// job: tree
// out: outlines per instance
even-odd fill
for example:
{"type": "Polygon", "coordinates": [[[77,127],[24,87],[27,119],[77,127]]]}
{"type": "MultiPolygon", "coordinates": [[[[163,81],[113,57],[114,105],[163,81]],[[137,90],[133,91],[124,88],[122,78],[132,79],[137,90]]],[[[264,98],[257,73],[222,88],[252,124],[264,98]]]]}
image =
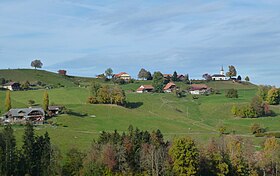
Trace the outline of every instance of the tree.
{"type": "Polygon", "coordinates": [[[274,88],[273,88],[269,90],[267,96],[267,102],[271,105],[278,105],[280,101],[280,93],[278,89],[274,88]]]}
{"type": "Polygon", "coordinates": [[[149,72],[148,70],[146,79],[148,80],[152,80],[153,78],[150,71],[149,72]]]}
{"type": "Polygon", "coordinates": [[[111,78],[113,75],[113,70],[110,68],[109,68],[105,70],[105,74],[107,78],[111,78]]]}
{"type": "Polygon", "coordinates": [[[264,151],[263,149],[264,157],[265,165],[269,168],[271,168],[272,174],[272,175],[277,174],[278,170],[278,167],[280,163],[280,146],[276,138],[274,137],[270,137],[272,138],[267,138],[264,144],[264,151]]]}
{"type": "Polygon", "coordinates": [[[245,78],[246,83],[247,82],[251,81],[250,80],[250,79],[247,75],[245,78]]]}
{"type": "Polygon", "coordinates": [[[78,150],[74,148],[73,148],[68,151],[66,159],[66,162],[62,169],[62,175],[73,176],[79,175],[79,171],[81,170],[83,166],[83,162],[84,154],[82,153],[78,150]]]}
{"type": "Polygon", "coordinates": [[[43,64],[41,61],[42,60],[36,60],[38,59],[34,60],[31,62],[31,67],[34,67],[35,69],[40,68],[42,68],[43,64]]]}
{"type": "Polygon", "coordinates": [[[226,91],[226,95],[224,95],[228,98],[238,98],[238,91],[235,89],[230,89],[226,91]]]}
{"type": "Polygon", "coordinates": [[[235,68],[232,64],[230,67],[229,65],[229,71],[226,73],[227,77],[233,78],[232,77],[237,75],[237,73],[235,68]]]}
{"type": "Polygon", "coordinates": [[[239,76],[238,74],[237,81],[241,81],[242,79],[240,75],[239,76]]]}
{"type": "Polygon", "coordinates": [[[252,99],[251,104],[252,108],[254,109],[258,117],[263,116],[265,114],[264,111],[264,103],[261,98],[262,97],[256,96],[252,99]]]}
{"type": "Polygon", "coordinates": [[[267,95],[269,90],[273,88],[270,86],[264,85],[260,85],[258,89],[257,95],[262,98],[263,101],[266,101],[267,99],[267,95]]]}
{"type": "Polygon", "coordinates": [[[172,74],[171,80],[175,82],[176,81],[178,81],[178,75],[176,71],[174,71],[173,76],[172,74]]]}
{"type": "Polygon", "coordinates": [[[190,75],[186,74],[183,80],[184,83],[186,84],[190,84],[189,76],[190,75]]]}
{"type": "Polygon", "coordinates": [[[138,74],[138,78],[143,80],[148,78],[149,74],[148,76],[148,71],[143,68],[142,67],[138,74]]]}
{"type": "Polygon", "coordinates": [[[178,138],[174,140],[172,145],[169,151],[170,156],[172,157],[173,163],[173,167],[174,171],[178,174],[175,175],[182,175],[189,176],[198,175],[199,159],[199,155],[198,150],[194,142],[194,140],[189,137],[185,137],[183,138],[178,138]]]}
{"type": "Polygon", "coordinates": [[[212,79],[211,75],[210,75],[207,73],[206,73],[201,76],[207,81],[211,81],[212,79]]]}
{"type": "Polygon", "coordinates": [[[11,103],[11,99],[10,90],[7,90],[6,94],[5,103],[5,111],[7,112],[12,108],[11,103]]]}
{"type": "Polygon", "coordinates": [[[153,84],[155,92],[163,92],[163,88],[164,84],[163,85],[164,81],[164,77],[161,72],[157,71],[159,72],[154,72],[153,79],[153,84]]]}
{"type": "Polygon", "coordinates": [[[27,123],[24,133],[23,138],[23,144],[22,148],[23,152],[25,169],[25,173],[30,174],[32,174],[36,166],[36,152],[34,147],[35,145],[35,137],[33,125],[29,123],[27,123]]]}
{"type": "Polygon", "coordinates": [[[27,81],[26,81],[21,85],[21,89],[24,90],[28,90],[30,86],[30,83],[27,81]]]}
{"type": "Polygon", "coordinates": [[[35,101],[31,99],[27,101],[29,102],[28,103],[30,107],[35,104],[35,101]]]}
{"type": "Polygon", "coordinates": [[[43,108],[46,112],[48,110],[49,102],[49,96],[47,91],[44,92],[43,101],[43,108]]]}
{"type": "Polygon", "coordinates": [[[16,166],[17,162],[16,149],[16,142],[15,137],[13,134],[13,130],[11,126],[10,125],[6,125],[3,131],[3,133],[4,143],[2,151],[3,151],[4,157],[4,165],[2,169],[3,176],[4,175],[15,175],[16,166]]]}

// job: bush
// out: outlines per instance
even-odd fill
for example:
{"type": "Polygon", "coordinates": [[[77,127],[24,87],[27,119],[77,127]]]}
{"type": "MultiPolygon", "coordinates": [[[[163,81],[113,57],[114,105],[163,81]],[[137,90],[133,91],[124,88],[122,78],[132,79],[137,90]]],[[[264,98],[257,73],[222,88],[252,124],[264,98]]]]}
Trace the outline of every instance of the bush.
{"type": "Polygon", "coordinates": [[[263,128],[259,125],[261,124],[254,123],[251,127],[251,133],[254,134],[261,133],[265,133],[266,131],[267,130],[263,128]]]}
{"type": "Polygon", "coordinates": [[[224,95],[228,98],[238,98],[238,91],[235,89],[230,89],[226,91],[226,95],[224,95]]]}

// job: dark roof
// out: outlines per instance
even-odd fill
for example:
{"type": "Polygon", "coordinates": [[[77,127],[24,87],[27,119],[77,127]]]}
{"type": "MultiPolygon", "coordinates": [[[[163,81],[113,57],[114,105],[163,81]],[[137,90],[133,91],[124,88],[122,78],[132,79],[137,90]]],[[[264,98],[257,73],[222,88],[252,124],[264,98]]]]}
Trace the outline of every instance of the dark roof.
{"type": "Polygon", "coordinates": [[[216,74],[212,75],[212,77],[227,77],[224,75],[219,74],[216,74]]]}
{"type": "Polygon", "coordinates": [[[3,85],[4,86],[11,86],[15,84],[19,85],[19,83],[15,82],[9,82],[3,85]]]}
{"type": "Polygon", "coordinates": [[[60,110],[64,107],[60,106],[48,106],[48,110],[54,111],[55,110],[60,110]]]}
{"type": "Polygon", "coordinates": [[[45,113],[44,110],[41,108],[21,108],[19,109],[11,109],[4,115],[11,115],[12,117],[21,116],[18,114],[23,113],[24,115],[25,116],[29,116],[30,113],[34,111],[40,111],[44,117],[45,113]]]}

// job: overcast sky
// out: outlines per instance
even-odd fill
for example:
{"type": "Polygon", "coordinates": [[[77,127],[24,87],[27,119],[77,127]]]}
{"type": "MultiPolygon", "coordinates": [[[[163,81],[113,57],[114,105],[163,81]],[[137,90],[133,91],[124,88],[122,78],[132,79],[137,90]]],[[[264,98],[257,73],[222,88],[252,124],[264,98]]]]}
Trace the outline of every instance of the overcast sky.
{"type": "Polygon", "coordinates": [[[125,71],[135,76],[142,67],[152,72],[160,70],[164,73],[172,73],[175,69],[178,73],[189,74],[191,78],[200,78],[203,73],[215,74],[219,72],[221,66],[235,65],[238,72],[243,78],[248,75],[254,83],[263,84],[270,84],[280,86],[279,76],[280,72],[279,66],[280,62],[280,0],[174,0],[170,1],[156,0],[107,0],[0,0],[0,68],[30,68],[30,63],[33,59],[40,58],[44,65],[44,69],[55,71],[59,69],[66,69],[70,75],[93,76],[103,72],[106,68],[111,67],[115,73],[125,71]]]}

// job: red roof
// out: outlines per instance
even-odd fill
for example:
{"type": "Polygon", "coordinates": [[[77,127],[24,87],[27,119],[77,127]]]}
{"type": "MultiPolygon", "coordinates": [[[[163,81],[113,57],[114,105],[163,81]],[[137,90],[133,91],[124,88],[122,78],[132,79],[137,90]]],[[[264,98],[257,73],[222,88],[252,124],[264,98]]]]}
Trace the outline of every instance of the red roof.
{"type": "Polygon", "coordinates": [[[191,86],[191,90],[195,90],[208,89],[208,86],[204,84],[192,84],[191,86]]]}
{"type": "Polygon", "coordinates": [[[155,88],[151,85],[142,85],[136,90],[139,91],[148,90],[152,90],[155,88]]]}
{"type": "Polygon", "coordinates": [[[167,90],[175,86],[176,88],[176,84],[172,82],[169,82],[164,88],[163,90],[167,90]]]}
{"type": "Polygon", "coordinates": [[[120,77],[124,74],[128,74],[125,72],[121,72],[117,74],[114,74],[114,77],[120,77]]]}

